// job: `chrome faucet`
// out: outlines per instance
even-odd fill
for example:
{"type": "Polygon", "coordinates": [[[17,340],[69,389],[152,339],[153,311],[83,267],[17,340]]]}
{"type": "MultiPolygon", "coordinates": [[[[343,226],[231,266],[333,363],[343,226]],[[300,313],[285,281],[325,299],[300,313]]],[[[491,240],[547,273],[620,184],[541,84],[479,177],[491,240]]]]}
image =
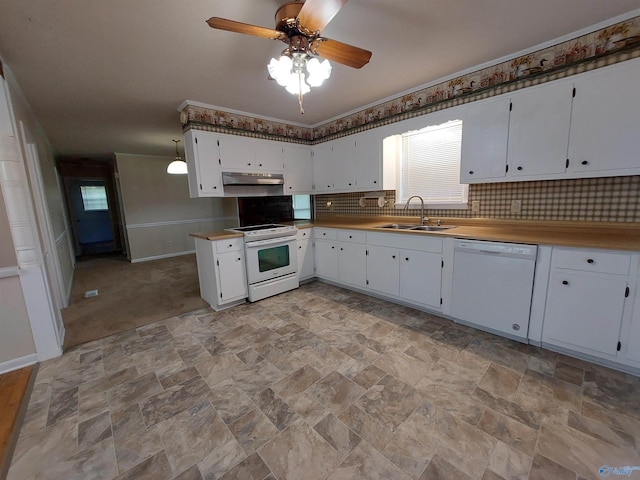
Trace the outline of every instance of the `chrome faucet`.
{"type": "Polygon", "coordinates": [[[425,218],[424,215],[424,201],[422,197],[417,195],[412,195],[414,196],[409,197],[403,209],[405,211],[408,209],[411,199],[416,198],[418,198],[421,202],[421,204],[420,225],[424,225],[426,223],[424,222],[429,222],[429,218],[425,218]]]}

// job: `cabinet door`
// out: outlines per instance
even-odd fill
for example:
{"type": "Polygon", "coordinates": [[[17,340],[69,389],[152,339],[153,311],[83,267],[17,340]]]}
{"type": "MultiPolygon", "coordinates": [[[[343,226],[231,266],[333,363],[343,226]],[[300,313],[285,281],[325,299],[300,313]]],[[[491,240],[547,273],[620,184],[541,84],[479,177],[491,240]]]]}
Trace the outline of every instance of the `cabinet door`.
{"type": "Polygon", "coordinates": [[[508,152],[507,161],[509,167],[508,176],[524,176],[565,173],[571,116],[573,82],[560,81],[520,91],[510,96],[512,104],[509,123],[508,152]]]}
{"type": "Polygon", "coordinates": [[[385,188],[382,184],[382,139],[379,133],[375,129],[356,135],[355,142],[355,164],[356,186],[358,191],[377,190],[385,188]]]}
{"type": "Polygon", "coordinates": [[[315,267],[317,276],[337,280],[338,278],[338,265],[337,242],[333,241],[317,240],[315,242],[314,254],[315,258],[315,267]]]}
{"type": "Polygon", "coordinates": [[[464,106],[460,112],[463,122],[460,175],[461,183],[476,183],[484,180],[504,177],[506,173],[506,165],[509,117],[509,99],[502,96],[493,99],[476,102],[464,106]]]}
{"type": "Polygon", "coordinates": [[[367,246],[368,251],[366,267],[367,267],[367,284],[370,289],[386,294],[394,296],[399,296],[399,250],[391,247],[373,246],[367,246]]]}
{"type": "Polygon", "coordinates": [[[411,302],[427,305],[436,308],[440,308],[441,302],[442,255],[434,253],[406,250],[400,250],[400,296],[405,299],[411,302]]]}
{"type": "Polygon", "coordinates": [[[303,240],[298,240],[297,243],[298,276],[299,280],[304,280],[314,276],[314,260],[313,243],[307,239],[303,240]]]}
{"type": "Polygon", "coordinates": [[[243,251],[234,251],[216,255],[216,274],[219,287],[220,303],[223,303],[241,298],[247,297],[247,287],[244,257],[243,251]]]}
{"type": "Polygon", "coordinates": [[[204,196],[223,196],[223,190],[220,161],[220,156],[218,142],[218,137],[208,132],[204,132],[195,134],[196,166],[196,172],[199,178],[197,179],[199,195],[204,196]]]}
{"type": "Polygon", "coordinates": [[[313,147],[313,182],[315,187],[314,190],[315,193],[330,192],[334,190],[334,185],[332,167],[332,142],[328,142],[313,147]]]}
{"type": "Polygon", "coordinates": [[[256,153],[255,164],[256,170],[272,172],[282,172],[284,168],[283,145],[281,142],[266,140],[255,140],[255,149],[256,153]]]}
{"type": "Polygon", "coordinates": [[[334,190],[340,192],[356,190],[355,143],[355,141],[351,135],[347,137],[334,141],[331,159],[331,170],[333,174],[333,178],[334,190]]]}
{"type": "Polygon", "coordinates": [[[576,95],[574,99],[569,150],[569,172],[601,172],[606,170],[639,169],[638,152],[640,148],[640,135],[638,135],[638,113],[640,109],[640,94],[638,94],[638,84],[640,76],[640,61],[629,61],[580,76],[575,79],[576,95]]]}
{"type": "Polygon", "coordinates": [[[310,147],[299,145],[284,145],[284,152],[285,174],[285,194],[313,194],[313,172],[311,152],[310,147]]]}
{"type": "Polygon", "coordinates": [[[366,285],[367,259],[366,254],[366,245],[343,242],[338,242],[338,278],[340,282],[349,284],[364,288],[366,285]]]}
{"type": "Polygon", "coordinates": [[[220,135],[219,141],[220,143],[220,156],[222,168],[226,171],[250,172],[256,170],[256,144],[254,139],[245,137],[224,135],[220,135]]]}
{"type": "Polygon", "coordinates": [[[543,341],[597,356],[605,355],[610,356],[616,355],[625,298],[626,281],[618,278],[582,275],[562,270],[554,270],[550,276],[542,337],[543,341]]]}

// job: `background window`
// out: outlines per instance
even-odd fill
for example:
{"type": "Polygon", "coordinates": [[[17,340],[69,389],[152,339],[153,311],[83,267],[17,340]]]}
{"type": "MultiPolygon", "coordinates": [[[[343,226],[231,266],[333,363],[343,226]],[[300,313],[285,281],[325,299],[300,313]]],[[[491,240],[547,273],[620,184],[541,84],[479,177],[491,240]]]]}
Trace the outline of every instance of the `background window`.
{"type": "Polygon", "coordinates": [[[108,205],[105,186],[80,186],[82,199],[83,203],[84,211],[95,211],[108,210],[108,205]]]}
{"type": "Polygon", "coordinates": [[[413,195],[420,195],[431,208],[467,208],[468,194],[468,185],[460,184],[460,158],[463,122],[459,119],[441,124],[402,134],[400,140],[397,145],[400,150],[398,166],[397,206],[403,205],[413,195]]]}
{"type": "Polygon", "coordinates": [[[311,219],[311,212],[312,214],[311,206],[311,202],[310,195],[292,195],[293,206],[294,214],[294,219],[298,220],[307,219],[311,219]]]}

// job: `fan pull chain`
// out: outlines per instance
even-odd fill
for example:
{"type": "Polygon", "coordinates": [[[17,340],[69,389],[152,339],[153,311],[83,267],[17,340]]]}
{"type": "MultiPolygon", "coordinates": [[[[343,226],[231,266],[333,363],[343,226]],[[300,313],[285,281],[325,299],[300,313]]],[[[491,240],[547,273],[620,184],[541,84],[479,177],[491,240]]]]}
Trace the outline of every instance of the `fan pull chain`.
{"type": "Polygon", "coordinates": [[[299,81],[299,86],[298,99],[300,111],[301,114],[304,114],[303,102],[302,85],[302,76],[301,72],[298,73],[299,81]]]}

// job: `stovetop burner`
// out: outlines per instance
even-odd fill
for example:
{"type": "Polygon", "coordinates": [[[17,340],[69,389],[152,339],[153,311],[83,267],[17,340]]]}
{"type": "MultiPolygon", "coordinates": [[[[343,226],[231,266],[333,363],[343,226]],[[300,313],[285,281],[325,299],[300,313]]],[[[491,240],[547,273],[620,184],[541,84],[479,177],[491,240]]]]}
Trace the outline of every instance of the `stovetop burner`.
{"type": "Polygon", "coordinates": [[[296,234],[297,230],[296,226],[291,226],[279,224],[262,224],[264,225],[259,225],[240,227],[227,229],[227,230],[244,234],[245,240],[247,242],[273,238],[292,236],[296,234]]]}

